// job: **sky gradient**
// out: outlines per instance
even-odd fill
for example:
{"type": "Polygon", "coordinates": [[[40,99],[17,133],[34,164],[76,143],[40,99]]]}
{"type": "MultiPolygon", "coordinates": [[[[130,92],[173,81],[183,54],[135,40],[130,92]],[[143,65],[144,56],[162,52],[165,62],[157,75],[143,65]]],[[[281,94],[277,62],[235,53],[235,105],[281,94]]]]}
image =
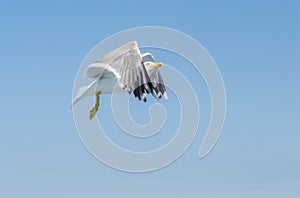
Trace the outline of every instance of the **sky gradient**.
{"type": "MultiPolygon", "coordinates": [[[[300,193],[300,128],[299,124],[300,102],[300,11],[300,3],[296,1],[257,1],[178,1],[127,1],[122,3],[115,1],[91,1],[87,2],[59,1],[44,2],[36,1],[2,1],[0,8],[0,24],[1,28],[0,45],[1,57],[0,61],[1,97],[0,110],[1,130],[0,147],[0,197],[79,197],[165,197],[248,198],[275,198],[279,197],[296,198],[300,193]],[[70,106],[74,79],[81,62],[89,51],[102,40],[113,34],[125,29],[146,25],[165,26],[184,32],[194,38],[204,46],[212,56],[217,64],[223,77],[227,94],[227,114],[224,129],[217,145],[205,159],[197,158],[199,143],[203,138],[203,134],[199,133],[185,154],[168,167],[157,171],[143,174],[136,174],[121,172],[106,166],[98,161],[86,150],[77,133],[70,106]]],[[[192,84],[200,83],[197,93],[205,101],[209,101],[209,96],[201,78],[193,77],[193,70],[187,69],[184,74],[190,77],[192,84]]],[[[103,109],[98,116],[104,117],[109,111],[109,106],[105,106],[105,102],[110,102],[107,95],[101,102],[103,109]]],[[[204,119],[206,123],[209,109],[203,102],[204,119]]],[[[165,59],[162,52],[158,59],[165,59]]],[[[126,146],[126,142],[116,139],[126,146]]],[[[180,64],[173,66],[180,68],[180,64]]]]}

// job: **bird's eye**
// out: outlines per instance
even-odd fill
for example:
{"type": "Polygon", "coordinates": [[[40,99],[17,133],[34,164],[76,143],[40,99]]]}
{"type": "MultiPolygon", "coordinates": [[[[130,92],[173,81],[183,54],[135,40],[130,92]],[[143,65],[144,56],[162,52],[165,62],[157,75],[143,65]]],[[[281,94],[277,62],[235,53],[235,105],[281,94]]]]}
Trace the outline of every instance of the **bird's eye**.
{"type": "Polygon", "coordinates": [[[146,66],[150,66],[150,63],[146,63],[146,66]]]}

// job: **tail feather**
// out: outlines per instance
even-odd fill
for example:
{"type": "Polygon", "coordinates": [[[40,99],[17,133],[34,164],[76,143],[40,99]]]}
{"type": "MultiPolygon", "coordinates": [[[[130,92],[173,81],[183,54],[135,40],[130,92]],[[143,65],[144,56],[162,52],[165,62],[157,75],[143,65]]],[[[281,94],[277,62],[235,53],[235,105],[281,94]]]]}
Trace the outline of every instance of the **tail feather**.
{"type": "Polygon", "coordinates": [[[71,103],[71,108],[81,99],[85,97],[93,95],[96,91],[96,85],[97,87],[98,80],[94,80],[93,82],[86,86],[82,86],[77,92],[71,103]]]}

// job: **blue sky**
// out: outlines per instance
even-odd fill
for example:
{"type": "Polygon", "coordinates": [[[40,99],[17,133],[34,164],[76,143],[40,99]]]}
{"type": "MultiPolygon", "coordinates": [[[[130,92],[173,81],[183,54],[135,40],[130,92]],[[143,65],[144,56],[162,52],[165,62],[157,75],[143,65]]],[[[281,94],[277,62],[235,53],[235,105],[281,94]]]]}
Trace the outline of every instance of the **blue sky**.
{"type": "MultiPolygon", "coordinates": [[[[43,2],[37,1],[2,1],[0,8],[0,50],[1,54],[0,65],[1,90],[0,117],[1,122],[0,155],[0,197],[7,197],[148,197],[260,197],[298,197],[300,193],[300,133],[299,121],[300,105],[300,46],[300,3],[296,1],[203,1],[180,2],[166,1],[131,1],[120,3],[116,1],[90,1],[86,2],[60,1],[43,2]],[[209,51],[221,71],[226,88],[228,101],[226,122],[219,142],[210,154],[204,159],[197,159],[199,143],[203,138],[201,134],[197,136],[185,154],[174,163],[167,167],[158,171],[144,174],[134,174],[117,171],[102,164],[89,154],[81,142],[74,124],[70,104],[73,82],[80,63],[88,52],[98,43],[109,36],[122,30],[145,25],[164,26],[180,30],[195,38],[209,51]]],[[[203,93],[204,101],[208,98],[207,93],[203,93]]],[[[110,112],[107,107],[100,113],[110,112]]],[[[186,75],[193,75],[191,71],[187,71],[186,75]]],[[[201,79],[191,78],[200,83],[201,79]]],[[[109,99],[104,97],[103,104],[109,99]]]]}

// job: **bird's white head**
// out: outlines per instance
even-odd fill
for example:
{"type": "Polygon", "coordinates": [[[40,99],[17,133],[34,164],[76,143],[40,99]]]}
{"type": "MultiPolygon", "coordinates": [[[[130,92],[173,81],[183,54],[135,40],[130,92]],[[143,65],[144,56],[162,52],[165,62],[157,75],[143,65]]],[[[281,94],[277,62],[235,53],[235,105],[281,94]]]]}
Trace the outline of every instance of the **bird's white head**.
{"type": "Polygon", "coordinates": [[[158,62],[156,62],[152,54],[151,54],[147,52],[147,53],[142,54],[142,59],[145,66],[148,71],[154,69],[158,68],[164,65],[162,64],[164,63],[158,62]]]}
{"type": "Polygon", "coordinates": [[[144,64],[146,68],[146,69],[150,70],[148,69],[153,69],[158,68],[164,65],[162,64],[164,63],[158,62],[144,62],[144,64]]]}

